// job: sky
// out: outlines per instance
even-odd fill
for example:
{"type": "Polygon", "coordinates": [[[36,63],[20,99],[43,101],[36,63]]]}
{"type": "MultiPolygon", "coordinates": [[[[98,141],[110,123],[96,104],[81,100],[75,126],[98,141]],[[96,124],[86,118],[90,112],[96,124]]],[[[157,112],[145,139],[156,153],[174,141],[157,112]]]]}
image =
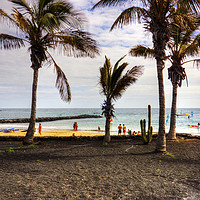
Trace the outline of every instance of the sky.
{"type": "MultiPolygon", "coordinates": [[[[37,108],[100,108],[104,100],[104,96],[100,92],[100,87],[98,83],[99,77],[99,68],[104,65],[105,55],[110,58],[113,66],[118,59],[127,54],[123,61],[129,63],[127,69],[140,65],[144,65],[144,72],[137,82],[128,88],[120,99],[113,103],[116,108],[147,108],[147,104],[151,104],[152,108],[159,108],[158,95],[158,90],[156,64],[155,59],[145,59],[141,57],[136,58],[128,55],[130,48],[139,44],[152,47],[152,37],[151,33],[146,32],[143,24],[134,23],[119,29],[115,29],[110,32],[110,28],[115,20],[124,8],[115,7],[91,9],[98,0],[73,0],[71,2],[77,10],[81,10],[87,19],[86,30],[93,34],[93,38],[98,42],[100,49],[100,55],[93,58],[74,58],[61,55],[57,52],[51,52],[58,65],[60,66],[67,76],[71,89],[72,95],[72,99],[71,103],[62,102],[55,84],[56,77],[53,66],[49,67],[45,66],[39,70],[39,74],[37,104],[37,108]]],[[[28,47],[15,50],[6,50],[0,49],[0,108],[30,108],[31,104],[31,98],[33,71],[30,67],[31,65],[28,47]]],[[[191,63],[184,65],[188,77],[189,87],[184,80],[182,87],[178,89],[178,97],[177,104],[178,108],[200,108],[200,71],[191,63]]],[[[172,87],[171,82],[168,80],[167,69],[171,65],[167,61],[163,74],[164,78],[165,90],[166,108],[171,108],[171,99],[172,87]]],[[[15,29],[4,21],[0,21],[0,33],[8,33],[14,35],[18,33],[15,29]]],[[[10,13],[13,4],[7,0],[1,0],[0,8],[10,13]]]]}

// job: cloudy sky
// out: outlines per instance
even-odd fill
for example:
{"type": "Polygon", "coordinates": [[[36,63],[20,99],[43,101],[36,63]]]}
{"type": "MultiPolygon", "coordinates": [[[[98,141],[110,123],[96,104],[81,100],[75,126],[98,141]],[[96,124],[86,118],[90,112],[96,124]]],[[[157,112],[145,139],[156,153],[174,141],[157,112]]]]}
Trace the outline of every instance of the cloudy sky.
{"type": "MultiPolygon", "coordinates": [[[[39,72],[39,79],[37,104],[38,108],[75,108],[86,107],[99,108],[105,97],[99,94],[100,88],[98,84],[99,73],[99,69],[104,63],[105,59],[105,55],[111,59],[111,63],[115,63],[119,58],[128,53],[131,47],[140,44],[152,47],[152,38],[151,34],[144,31],[142,24],[134,24],[126,26],[122,29],[116,29],[111,32],[109,30],[112,24],[123,8],[108,8],[98,9],[91,11],[92,6],[99,0],[72,0],[73,4],[75,8],[82,11],[88,20],[86,30],[93,34],[93,38],[98,41],[101,51],[101,55],[94,58],[78,58],[68,57],[60,55],[56,52],[51,52],[58,64],[64,71],[70,83],[72,94],[72,100],[70,104],[62,101],[55,86],[55,75],[53,67],[43,67],[39,72]]],[[[0,50],[0,108],[30,108],[31,96],[33,70],[30,67],[30,59],[27,47],[16,50],[0,50]]],[[[136,65],[144,65],[144,73],[142,77],[124,93],[123,97],[115,103],[115,107],[122,108],[146,108],[149,103],[155,108],[159,107],[158,102],[158,93],[157,78],[155,60],[151,59],[135,58],[128,55],[124,58],[124,62],[128,62],[130,68],[136,65]]],[[[189,88],[184,81],[182,88],[178,88],[178,108],[200,108],[200,70],[197,70],[192,63],[185,65],[189,83],[189,88]]],[[[166,107],[170,107],[171,103],[171,95],[172,89],[170,81],[167,78],[167,68],[171,66],[167,61],[164,73],[166,103],[166,107]]],[[[4,22],[0,23],[0,33],[16,34],[18,32],[4,22]]],[[[9,13],[11,9],[12,5],[8,0],[1,0],[1,8],[9,13]]]]}

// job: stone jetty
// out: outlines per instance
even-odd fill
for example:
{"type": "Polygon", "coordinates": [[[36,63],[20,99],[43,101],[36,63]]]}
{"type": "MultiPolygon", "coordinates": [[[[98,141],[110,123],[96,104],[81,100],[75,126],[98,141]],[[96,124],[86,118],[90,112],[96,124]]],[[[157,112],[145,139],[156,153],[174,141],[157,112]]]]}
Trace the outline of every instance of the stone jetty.
{"type": "MultiPolygon", "coordinates": [[[[82,115],[74,116],[70,116],[54,117],[44,117],[36,118],[36,122],[42,122],[53,121],[62,120],[77,119],[92,118],[102,118],[102,116],[98,115],[89,115],[86,114],[82,115]]],[[[0,119],[0,123],[28,123],[30,122],[30,118],[21,118],[17,119],[0,119]]]]}

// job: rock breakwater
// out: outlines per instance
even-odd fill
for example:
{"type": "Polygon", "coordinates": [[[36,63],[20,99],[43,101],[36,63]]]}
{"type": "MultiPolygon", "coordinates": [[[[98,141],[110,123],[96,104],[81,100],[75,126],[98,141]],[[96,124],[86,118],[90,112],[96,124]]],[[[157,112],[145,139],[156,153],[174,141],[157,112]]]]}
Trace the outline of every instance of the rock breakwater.
{"type": "MultiPolygon", "coordinates": [[[[98,115],[88,115],[84,114],[86,115],[70,116],[54,117],[44,117],[36,118],[36,122],[42,122],[53,121],[62,120],[77,119],[92,118],[102,118],[102,116],[98,115]]],[[[17,119],[0,119],[0,123],[28,123],[30,122],[30,118],[21,118],[17,119]]]]}

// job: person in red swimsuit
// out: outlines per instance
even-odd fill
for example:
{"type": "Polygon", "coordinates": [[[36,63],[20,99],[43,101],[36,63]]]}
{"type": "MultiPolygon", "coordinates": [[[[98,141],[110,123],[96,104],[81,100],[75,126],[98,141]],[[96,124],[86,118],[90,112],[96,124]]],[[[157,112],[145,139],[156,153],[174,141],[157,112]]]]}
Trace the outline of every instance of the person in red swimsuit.
{"type": "Polygon", "coordinates": [[[122,127],[121,124],[119,124],[118,129],[118,135],[121,135],[122,131],[122,127]]]}
{"type": "Polygon", "coordinates": [[[123,133],[125,136],[126,132],[126,127],[124,123],[123,125],[123,133]]]}
{"type": "Polygon", "coordinates": [[[38,131],[41,136],[42,127],[41,123],[39,123],[39,126],[38,131]]]}
{"type": "Polygon", "coordinates": [[[73,127],[76,132],[78,129],[78,123],[76,122],[74,122],[73,127]]]}

